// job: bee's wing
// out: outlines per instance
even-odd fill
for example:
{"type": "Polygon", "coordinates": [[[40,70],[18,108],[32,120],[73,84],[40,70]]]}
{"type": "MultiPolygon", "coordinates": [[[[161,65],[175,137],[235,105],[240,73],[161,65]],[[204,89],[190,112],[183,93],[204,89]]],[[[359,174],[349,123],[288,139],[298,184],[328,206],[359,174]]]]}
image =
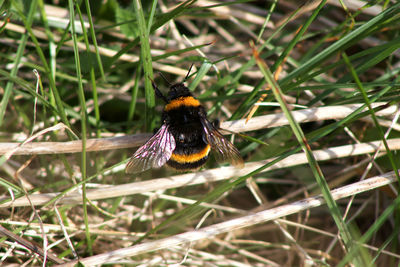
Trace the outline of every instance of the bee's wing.
{"type": "Polygon", "coordinates": [[[217,161],[222,162],[229,162],[234,166],[242,168],[244,164],[243,160],[239,152],[235,146],[229,141],[225,138],[222,135],[206,117],[201,116],[201,120],[206,139],[215,153],[217,161]]]}
{"type": "Polygon", "coordinates": [[[151,168],[158,168],[164,165],[168,161],[172,154],[174,150],[176,145],[175,140],[173,136],[168,130],[168,126],[164,124],[158,131],[158,132],[154,135],[141,147],[136,151],[129,161],[126,166],[126,173],[137,173],[142,172],[151,168]]]}

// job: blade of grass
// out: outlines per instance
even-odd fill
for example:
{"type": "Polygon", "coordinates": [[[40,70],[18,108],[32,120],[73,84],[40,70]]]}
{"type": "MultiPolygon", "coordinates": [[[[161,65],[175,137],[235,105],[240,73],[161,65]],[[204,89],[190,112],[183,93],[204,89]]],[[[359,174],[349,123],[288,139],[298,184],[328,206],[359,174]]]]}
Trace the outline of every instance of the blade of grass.
{"type": "MultiPolygon", "coordinates": [[[[44,29],[47,36],[49,45],[50,57],[49,63],[52,77],[55,79],[56,73],[56,63],[55,48],[56,50],[55,42],[53,36],[53,35],[49,26],[47,15],[45,9],[43,0],[39,0],[38,5],[39,5],[38,10],[39,8],[40,15],[44,25],[44,29]]],[[[52,98],[50,102],[54,104],[54,98],[52,98]]]]}
{"type": "MultiPolygon", "coordinates": [[[[78,78],[78,91],[77,91],[80,104],[81,128],[82,147],[81,160],[81,172],[82,180],[86,180],[86,140],[87,132],[86,127],[87,123],[86,104],[83,86],[81,69],[80,56],[79,58],[78,38],[75,27],[75,15],[74,4],[73,0],[68,1],[69,6],[69,10],[71,26],[71,34],[73,42],[74,55],[77,78],[78,78]]],[[[92,241],[90,232],[87,207],[86,190],[86,184],[82,183],[82,188],[83,210],[84,214],[85,231],[88,253],[93,256],[92,241]]],[[[82,22],[82,29],[84,29],[84,25],[82,22]]],[[[79,9],[78,4],[75,8],[79,9]]],[[[87,41],[87,35],[84,40],[87,41]]],[[[82,32],[85,35],[86,31],[82,32]]]]}
{"type": "Polygon", "coordinates": [[[143,67],[143,71],[145,74],[145,105],[146,103],[145,111],[146,130],[150,131],[155,127],[154,113],[155,101],[155,96],[151,81],[153,78],[153,74],[152,61],[150,49],[149,38],[149,31],[146,25],[142,6],[140,0],[134,0],[133,3],[138,23],[141,47],[141,60],[143,67]]]}
{"type": "MultiPolygon", "coordinates": [[[[394,51],[399,47],[400,38],[396,38],[380,45],[369,48],[348,57],[352,60],[356,60],[358,59],[363,60],[359,65],[359,69],[356,70],[359,74],[361,70],[364,71],[368,68],[377,64],[390,55],[394,51]]],[[[316,71],[298,78],[295,83],[294,83],[289,86],[285,87],[287,91],[291,90],[295,86],[309,80],[314,77],[316,77],[324,73],[328,73],[337,68],[340,68],[340,65],[344,63],[343,59],[325,66],[324,66],[316,71]]],[[[351,79],[350,75],[346,74],[335,83],[347,83],[351,79]]],[[[312,105],[313,101],[309,104],[312,105]]]]}
{"type": "MultiPolygon", "coordinates": [[[[64,108],[56,87],[55,86],[54,78],[52,74],[51,69],[48,67],[46,59],[35,36],[32,31],[31,26],[32,24],[30,19],[32,10],[29,11],[28,15],[28,19],[23,15],[22,11],[18,10],[20,17],[24,23],[27,30],[35,45],[35,47],[43,63],[45,71],[48,77],[51,89],[56,100],[56,108],[52,105],[40,95],[37,94],[34,89],[31,89],[31,87],[28,83],[21,79],[17,77],[10,74],[9,80],[13,81],[16,80],[20,84],[25,84],[24,87],[28,89],[34,97],[41,101],[45,105],[49,105],[54,115],[58,114],[66,125],[69,126],[69,122],[68,122],[64,108]]],[[[60,156],[64,162],[67,169],[69,169],[69,163],[64,158],[64,156],[60,156]]],[[[67,135],[72,139],[76,139],[73,134],[72,135],[68,130],[67,135]]],[[[5,159],[3,155],[0,159],[0,161],[4,163],[5,159]]],[[[16,66],[20,64],[18,63],[16,66]]],[[[28,37],[28,35],[25,36],[28,37]]]]}
{"type": "MultiPolygon", "coordinates": [[[[69,128],[72,128],[67,118],[67,115],[64,108],[63,102],[61,99],[61,97],[56,85],[54,78],[51,74],[51,69],[48,64],[45,56],[42,49],[41,50],[41,45],[32,30],[32,25],[25,17],[22,12],[18,12],[20,13],[20,17],[24,23],[24,25],[29,34],[29,36],[32,40],[35,46],[37,52],[45,70],[46,77],[48,78],[49,86],[55,100],[56,106],[58,113],[53,115],[59,115],[63,123],[69,128]]],[[[68,132],[67,133],[70,139],[76,138],[68,132]]]]}
{"type": "MultiPolygon", "coordinates": [[[[356,55],[363,59],[356,69],[356,71],[359,75],[369,70],[374,66],[375,66],[392,55],[395,51],[399,49],[400,43],[400,38],[397,38],[378,46],[368,49],[363,53],[364,51],[356,55]]],[[[340,82],[347,82],[353,78],[351,74],[347,74],[337,81],[340,82]]],[[[345,59],[344,61],[347,66],[347,63],[345,59]]],[[[350,59],[352,57],[347,57],[350,59]]]]}
{"type": "MultiPolygon", "coordinates": [[[[99,136],[99,133],[98,128],[100,121],[100,113],[98,105],[98,100],[97,89],[94,72],[94,67],[92,63],[90,61],[90,69],[89,74],[90,72],[91,81],[93,92],[92,92],[94,103],[94,107],[96,122],[97,129],[96,129],[99,136]]],[[[84,26],[84,22],[82,14],[79,5],[76,5],[76,11],[78,14],[80,21],[82,29],[82,33],[88,56],[90,59],[90,53],[91,55],[89,41],[86,29],[84,26]]],[[[82,75],[80,67],[79,68],[79,76],[77,75],[78,83],[80,84],[80,86],[79,90],[83,89],[83,84],[82,75]]],[[[83,97],[84,102],[85,112],[85,124],[87,120],[86,107],[86,102],[83,97]]],[[[75,34],[74,38],[78,37],[77,36],[76,29],[74,24],[73,30],[75,34]]],[[[87,132],[90,134],[90,128],[87,132]]],[[[80,60],[75,62],[75,63],[79,62],[80,64],[80,60]]],[[[79,47],[77,51],[79,52],[79,47]]],[[[77,68],[77,73],[78,75],[78,70],[77,68]]],[[[95,52],[98,53],[98,51],[95,52]]],[[[76,43],[77,45],[77,40],[76,43]]]]}
{"type": "Polygon", "coordinates": [[[360,80],[356,71],[352,65],[349,58],[347,57],[346,53],[342,53],[342,56],[353,78],[357,85],[358,89],[362,95],[365,103],[369,110],[371,114],[372,119],[378,131],[379,136],[381,139],[386,149],[387,155],[391,164],[393,169],[395,172],[396,177],[400,185],[400,176],[399,178],[398,168],[394,159],[392,151],[389,148],[383,131],[379,123],[373,108],[371,106],[371,102],[368,97],[367,93],[360,80]]]}
{"type": "Polygon", "coordinates": [[[192,51],[206,46],[210,45],[210,43],[207,43],[203,44],[195,46],[191,46],[187,48],[177,50],[169,52],[167,52],[161,55],[157,56],[153,56],[152,59],[154,61],[155,61],[167,58],[171,56],[183,54],[183,53],[192,51]]]}
{"type": "MultiPolygon", "coordinates": [[[[398,168],[395,161],[393,157],[392,151],[390,150],[386,140],[385,135],[376,117],[374,110],[372,109],[370,101],[364,88],[355,70],[345,52],[341,54],[352,76],[358,87],[358,88],[364,99],[365,104],[366,104],[370,112],[379,136],[384,144],[390,163],[391,164],[397,179],[400,184],[400,178],[398,172],[398,168]]],[[[400,224],[398,212],[395,212],[395,229],[399,229],[399,224],[400,224]]],[[[393,248],[396,250],[398,244],[397,238],[393,240],[393,248]]]]}
{"type": "Polygon", "coordinates": [[[156,10],[157,2],[157,0],[153,0],[152,2],[152,6],[151,6],[149,14],[147,23],[147,27],[148,31],[147,34],[150,34],[152,24],[153,24],[154,15],[156,10]]]}
{"type": "Polygon", "coordinates": [[[137,97],[138,90],[142,67],[141,64],[139,64],[136,70],[135,77],[135,83],[131,93],[131,100],[130,102],[127,120],[129,123],[133,118],[135,112],[137,97]]]}
{"type": "MultiPolygon", "coordinates": [[[[359,243],[364,244],[368,242],[382,227],[385,222],[393,215],[395,211],[400,205],[400,196],[398,196],[382,213],[374,222],[373,224],[358,241],[359,243]]],[[[345,266],[350,262],[352,258],[357,256],[358,251],[359,247],[355,247],[355,248],[347,253],[341,261],[337,265],[337,267],[341,267],[345,266]]],[[[369,265],[363,265],[366,266],[371,266],[369,265]]]]}
{"type": "Polygon", "coordinates": [[[308,28],[315,19],[325,5],[326,4],[326,0],[322,0],[318,6],[300,28],[294,37],[289,43],[279,57],[274,63],[271,69],[275,71],[277,68],[284,60],[290,53],[297,44],[302,36],[303,36],[308,29],[308,28]]]}
{"type": "Polygon", "coordinates": [[[277,4],[278,0],[274,0],[270,6],[269,10],[268,11],[267,15],[262,26],[257,38],[256,42],[257,44],[260,40],[263,34],[266,27],[267,27],[268,23],[270,20],[272,14],[273,14],[277,4]]]}
{"type": "Polygon", "coordinates": [[[151,27],[150,33],[154,32],[154,31],[163,26],[167,24],[167,22],[177,17],[183,13],[188,10],[188,9],[192,4],[196,2],[196,0],[188,0],[180,4],[175,8],[169,12],[157,16],[155,21],[153,25],[151,27]]]}
{"type": "Polygon", "coordinates": [[[349,46],[353,42],[363,37],[365,33],[366,33],[376,26],[381,24],[388,20],[392,19],[398,12],[399,6],[400,8],[400,3],[397,3],[384,11],[367,22],[358,28],[349,33],[345,36],[327,48],[322,52],[318,54],[294,70],[281,80],[280,86],[285,87],[293,80],[297,77],[301,76],[306,73],[311,69],[315,67],[338,51],[343,49],[349,46]]]}
{"type": "MultiPolygon", "coordinates": [[[[97,42],[96,35],[92,18],[90,4],[89,5],[89,0],[84,0],[85,5],[87,14],[88,20],[90,27],[89,26],[90,33],[92,40],[96,53],[96,57],[100,73],[101,76],[103,81],[105,81],[106,80],[100,54],[99,51],[97,42]]],[[[83,32],[84,31],[86,31],[85,27],[84,26],[83,19],[81,18],[81,23],[83,32]]],[[[80,17],[81,17],[81,13],[79,10],[80,17]]],[[[86,34],[83,35],[86,36],[86,34]]]]}
{"type": "Polygon", "coordinates": [[[15,76],[12,76],[12,74],[4,70],[0,69],[0,76],[4,77],[8,80],[14,83],[15,83],[25,89],[35,98],[37,98],[39,103],[48,108],[55,114],[57,114],[57,110],[41,95],[36,93],[35,89],[34,88],[31,84],[20,78],[15,76]]]}
{"type": "MultiPolygon", "coordinates": [[[[10,76],[15,77],[18,71],[20,65],[19,65],[24,52],[25,48],[29,35],[27,34],[23,34],[20,39],[19,44],[15,58],[13,62],[13,68],[11,69],[10,76]]],[[[8,103],[10,97],[12,92],[13,86],[14,83],[12,81],[8,81],[4,90],[4,93],[2,99],[0,103],[0,126],[2,126],[5,113],[8,103]]],[[[32,24],[34,18],[34,14],[37,8],[37,1],[33,0],[35,1],[31,1],[27,19],[26,18],[26,23],[32,24]]]]}
{"type": "MultiPolygon", "coordinates": [[[[237,119],[244,116],[243,113],[250,108],[251,109],[252,102],[263,86],[265,82],[261,79],[254,87],[253,91],[249,95],[236,110],[233,114],[230,119],[232,120],[237,119]]],[[[278,35],[291,20],[296,16],[300,9],[298,9],[290,15],[285,22],[280,25],[268,39],[259,47],[259,52],[263,51],[266,46],[270,51],[266,52],[269,53],[274,54],[278,53],[277,48],[271,45],[270,43],[274,36],[278,35]]],[[[243,65],[236,76],[238,80],[244,72],[249,68],[256,64],[253,56],[247,63],[243,65]]],[[[275,68],[271,70],[275,72],[275,68]]],[[[287,62],[290,62],[289,58],[287,62]]]]}
{"type": "MultiPolygon", "coordinates": [[[[388,57],[398,48],[399,44],[399,38],[397,38],[374,48],[367,49],[361,52],[350,56],[349,59],[352,60],[361,59],[356,70],[359,74],[363,73],[388,57]]],[[[321,69],[308,75],[306,75],[298,79],[295,84],[293,84],[290,86],[286,87],[286,91],[292,90],[294,85],[296,84],[300,84],[312,78],[324,73],[328,73],[329,71],[334,69],[340,67],[341,64],[344,64],[344,60],[342,59],[327,66],[322,67],[321,69]]],[[[320,101],[324,99],[330,94],[334,92],[338,88],[329,88],[318,95],[307,104],[311,106],[320,101]]],[[[336,83],[342,84],[351,82],[351,78],[350,74],[346,74],[339,79],[336,83]]]]}
{"type": "Polygon", "coordinates": [[[212,63],[208,62],[209,61],[204,61],[202,65],[198,71],[196,76],[194,80],[192,82],[188,87],[190,90],[194,90],[201,81],[206,74],[207,74],[208,70],[212,67],[212,63]]]}
{"type": "MultiPolygon", "coordinates": [[[[277,83],[274,79],[272,74],[265,63],[261,59],[255,47],[253,45],[253,53],[257,63],[266,80],[271,87],[271,89],[276,99],[279,103],[288,120],[293,132],[301,146],[308,159],[310,167],[314,175],[333,218],[338,228],[339,233],[343,240],[346,247],[347,251],[351,250],[359,245],[354,243],[355,238],[346,224],[342,219],[342,215],[330,192],[330,190],[318,163],[315,158],[301,128],[292,115],[283,96],[283,94],[277,83]]],[[[355,261],[356,266],[364,266],[365,264],[364,259],[356,256],[355,261]]]]}
{"type": "MultiPolygon", "coordinates": [[[[169,12],[164,14],[158,15],[155,20],[149,31],[146,30],[145,34],[152,33],[159,28],[165,25],[168,21],[177,17],[187,10],[196,0],[187,0],[169,12]]],[[[142,39],[141,41],[142,36],[138,36],[140,37],[135,39],[131,42],[130,42],[114,55],[105,67],[106,71],[109,70],[116,60],[122,55],[137,45],[138,45],[140,39],[140,41],[143,46],[142,39]]],[[[139,27],[140,35],[142,35],[141,29],[147,28],[144,20],[144,16],[141,18],[137,16],[139,27]],[[143,19],[143,21],[139,20],[143,19]]],[[[138,2],[138,0],[132,1],[135,7],[138,2]]],[[[152,18],[150,15],[149,19],[152,20],[152,18]]],[[[148,39],[145,40],[148,42],[148,39]]],[[[144,73],[146,73],[145,71],[144,69],[144,73]]],[[[143,15],[142,11],[141,12],[143,15]]],[[[146,80],[145,83],[146,85],[146,80]]]]}

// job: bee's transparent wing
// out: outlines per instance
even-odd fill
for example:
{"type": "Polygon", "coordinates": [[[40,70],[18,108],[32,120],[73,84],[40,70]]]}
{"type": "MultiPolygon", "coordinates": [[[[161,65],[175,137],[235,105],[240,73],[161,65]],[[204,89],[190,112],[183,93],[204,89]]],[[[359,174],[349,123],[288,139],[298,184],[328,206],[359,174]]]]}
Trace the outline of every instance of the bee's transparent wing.
{"type": "Polygon", "coordinates": [[[203,117],[202,116],[201,120],[206,139],[212,148],[216,158],[218,162],[229,162],[233,165],[240,168],[244,167],[244,163],[239,151],[237,149],[232,143],[222,136],[222,135],[214,126],[211,122],[209,122],[207,118],[203,117]]]}
{"type": "Polygon", "coordinates": [[[174,150],[176,145],[175,140],[171,133],[168,130],[168,126],[163,124],[156,134],[151,137],[147,142],[136,151],[127,164],[125,169],[127,173],[137,173],[145,171],[151,168],[158,168],[164,165],[168,161],[172,154],[174,150]]]}

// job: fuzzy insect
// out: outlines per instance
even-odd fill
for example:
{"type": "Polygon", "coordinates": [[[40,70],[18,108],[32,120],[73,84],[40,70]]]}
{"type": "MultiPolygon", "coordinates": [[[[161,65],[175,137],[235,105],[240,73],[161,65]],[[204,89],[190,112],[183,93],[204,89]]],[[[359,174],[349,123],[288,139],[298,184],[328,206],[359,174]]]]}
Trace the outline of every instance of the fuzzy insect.
{"type": "Polygon", "coordinates": [[[162,116],[163,123],[158,131],[141,147],[137,150],[131,158],[126,167],[126,173],[136,173],[145,171],[151,168],[158,168],[166,164],[173,168],[182,171],[194,170],[199,168],[205,164],[208,159],[211,149],[215,154],[217,161],[222,162],[229,162],[236,166],[243,167],[243,161],[238,150],[231,142],[224,138],[213,123],[208,120],[205,109],[200,103],[191,93],[187,87],[182,83],[173,84],[169,89],[168,95],[164,96],[158,88],[156,84],[152,82],[157,97],[163,99],[166,104],[162,116]]]}

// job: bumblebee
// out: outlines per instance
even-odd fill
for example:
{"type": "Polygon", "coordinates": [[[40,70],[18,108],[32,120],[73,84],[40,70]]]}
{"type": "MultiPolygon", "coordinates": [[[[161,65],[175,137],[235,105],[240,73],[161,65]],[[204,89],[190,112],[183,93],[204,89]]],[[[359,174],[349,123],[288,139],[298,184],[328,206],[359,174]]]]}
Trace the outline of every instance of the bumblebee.
{"type": "Polygon", "coordinates": [[[223,137],[215,125],[208,120],[205,109],[184,84],[185,82],[174,84],[170,87],[167,96],[164,96],[158,88],[156,84],[152,81],[156,96],[160,98],[166,103],[162,115],[162,124],[159,130],[142,146],[134,153],[127,164],[126,169],[126,173],[137,173],[145,171],[151,168],[159,168],[165,164],[179,171],[185,171],[196,170],[205,164],[209,157],[210,150],[214,150],[217,161],[222,162],[228,161],[234,165],[239,167],[243,167],[243,161],[239,152],[233,144],[223,137]]]}

